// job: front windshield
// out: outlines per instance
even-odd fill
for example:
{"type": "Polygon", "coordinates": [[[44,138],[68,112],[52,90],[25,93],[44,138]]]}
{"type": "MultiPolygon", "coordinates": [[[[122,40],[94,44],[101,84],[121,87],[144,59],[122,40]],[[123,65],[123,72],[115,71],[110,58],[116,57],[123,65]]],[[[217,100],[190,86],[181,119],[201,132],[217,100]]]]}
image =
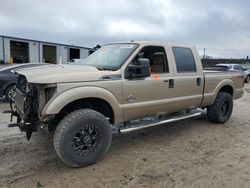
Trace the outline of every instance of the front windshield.
{"type": "Polygon", "coordinates": [[[120,68],[120,67],[128,58],[134,51],[137,47],[139,45],[135,44],[111,44],[102,47],[92,54],[85,59],[81,64],[94,66],[98,68],[98,69],[107,70],[116,70],[120,68]]]}

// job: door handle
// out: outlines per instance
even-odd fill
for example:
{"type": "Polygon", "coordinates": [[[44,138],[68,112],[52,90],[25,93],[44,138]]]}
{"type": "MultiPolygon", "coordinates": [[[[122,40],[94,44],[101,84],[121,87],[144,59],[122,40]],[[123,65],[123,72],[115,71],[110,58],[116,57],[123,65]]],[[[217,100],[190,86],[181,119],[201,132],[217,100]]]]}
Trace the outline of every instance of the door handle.
{"type": "Polygon", "coordinates": [[[169,82],[169,88],[174,88],[174,79],[170,79],[169,82]]]}
{"type": "Polygon", "coordinates": [[[174,79],[166,79],[168,80],[163,80],[164,83],[168,83],[169,87],[170,88],[174,88],[174,79]]]}
{"type": "Polygon", "coordinates": [[[201,78],[197,78],[197,86],[200,86],[201,84],[201,78]]]}

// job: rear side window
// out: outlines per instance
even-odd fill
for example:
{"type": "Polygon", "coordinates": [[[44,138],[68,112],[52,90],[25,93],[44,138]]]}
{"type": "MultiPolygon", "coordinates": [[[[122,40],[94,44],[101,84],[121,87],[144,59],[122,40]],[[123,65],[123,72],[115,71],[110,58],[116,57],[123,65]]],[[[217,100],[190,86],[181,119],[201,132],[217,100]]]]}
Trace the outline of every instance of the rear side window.
{"type": "Polygon", "coordinates": [[[191,50],[192,49],[187,48],[177,47],[173,47],[173,52],[176,64],[177,71],[178,73],[189,72],[196,72],[196,66],[193,54],[191,50]]]}
{"type": "Polygon", "coordinates": [[[236,70],[240,70],[239,66],[238,65],[234,65],[234,69],[236,70]]]}
{"type": "Polygon", "coordinates": [[[228,70],[232,68],[232,66],[216,65],[214,67],[215,70],[224,71],[228,70]]]}

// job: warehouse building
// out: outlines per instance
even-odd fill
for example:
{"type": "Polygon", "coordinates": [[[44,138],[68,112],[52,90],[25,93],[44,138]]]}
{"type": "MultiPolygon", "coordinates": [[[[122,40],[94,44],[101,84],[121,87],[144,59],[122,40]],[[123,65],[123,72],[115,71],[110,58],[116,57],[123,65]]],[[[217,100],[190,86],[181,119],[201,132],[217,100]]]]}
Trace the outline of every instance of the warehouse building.
{"type": "Polygon", "coordinates": [[[83,59],[87,57],[92,51],[92,49],[87,47],[78,46],[63,44],[49,42],[20,38],[5,36],[0,35],[0,61],[2,64],[13,63],[34,63],[41,62],[57,64],[66,63],[73,59],[83,59]]]}

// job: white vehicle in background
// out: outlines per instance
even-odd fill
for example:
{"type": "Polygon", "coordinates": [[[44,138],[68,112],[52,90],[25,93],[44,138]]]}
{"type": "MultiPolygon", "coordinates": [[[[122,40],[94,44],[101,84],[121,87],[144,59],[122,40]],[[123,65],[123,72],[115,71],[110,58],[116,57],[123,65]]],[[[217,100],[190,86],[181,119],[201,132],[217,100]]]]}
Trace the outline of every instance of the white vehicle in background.
{"type": "Polygon", "coordinates": [[[249,73],[248,69],[245,68],[238,64],[216,64],[214,67],[214,69],[233,71],[239,71],[243,72],[244,78],[246,83],[249,83],[250,77],[250,71],[249,73]]]}
{"type": "Polygon", "coordinates": [[[73,59],[69,61],[69,64],[82,64],[83,63],[85,59],[73,59]]]}

